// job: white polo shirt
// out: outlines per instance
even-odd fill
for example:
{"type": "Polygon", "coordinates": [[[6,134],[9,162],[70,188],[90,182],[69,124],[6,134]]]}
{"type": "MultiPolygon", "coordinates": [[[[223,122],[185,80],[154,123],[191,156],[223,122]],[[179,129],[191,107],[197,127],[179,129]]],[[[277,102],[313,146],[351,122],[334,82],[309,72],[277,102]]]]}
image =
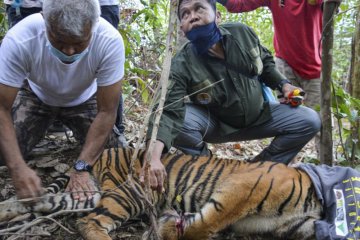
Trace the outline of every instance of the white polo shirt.
{"type": "Polygon", "coordinates": [[[69,64],[65,64],[62,62],[50,52],[49,45],[46,34],[44,20],[41,14],[33,14],[11,28],[3,40],[0,50],[0,83],[13,87],[20,88],[27,77],[31,88],[41,101],[52,106],[68,107],[78,105],[89,99],[97,90],[97,86],[107,86],[115,83],[121,80],[124,74],[124,65],[125,59],[124,46],[122,38],[118,31],[104,19],[100,18],[99,22],[95,28],[89,46],[89,52],[79,60],[69,64]]]}

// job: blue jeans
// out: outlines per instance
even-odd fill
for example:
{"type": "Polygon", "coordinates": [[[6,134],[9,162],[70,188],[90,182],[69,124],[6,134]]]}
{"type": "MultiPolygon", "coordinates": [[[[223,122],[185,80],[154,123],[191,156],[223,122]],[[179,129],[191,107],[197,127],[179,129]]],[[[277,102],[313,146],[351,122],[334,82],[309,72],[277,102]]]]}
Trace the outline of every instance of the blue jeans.
{"type": "Polygon", "coordinates": [[[274,103],[270,105],[272,119],[261,125],[240,129],[236,132],[228,135],[221,134],[219,127],[219,120],[214,116],[204,107],[192,104],[187,104],[184,122],[183,126],[179,134],[174,141],[174,146],[188,154],[195,155],[208,155],[209,152],[205,142],[214,143],[220,143],[258,139],[274,137],[270,145],[261,152],[258,157],[261,160],[271,160],[276,162],[280,162],[288,164],[296,155],[315,135],[320,130],[321,124],[318,113],[309,108],[302,106],[294,108],[284,104],[274,103]]]}

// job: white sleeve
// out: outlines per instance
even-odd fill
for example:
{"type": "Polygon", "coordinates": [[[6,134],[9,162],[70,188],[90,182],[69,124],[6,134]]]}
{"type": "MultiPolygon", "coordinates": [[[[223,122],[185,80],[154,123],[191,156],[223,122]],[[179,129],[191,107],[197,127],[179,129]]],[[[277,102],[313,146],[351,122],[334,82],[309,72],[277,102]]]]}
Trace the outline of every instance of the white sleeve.
{"type": "Polygon", "coordinates": [[[122,40],[121,36],[118,38],[112,38],[107,45],[104,51],[103,57],[100,63],[100,67],[97,70],[96,79],[97,77],[97,82],[98,86],[107,86],[115,83],[122,79],[124,75],[125,53],[123,40],[122,40]]]}
{"type": "Polygon", "coordinates": [[[15,41],[12,37],[6,36],[3,40],[0,49],[0,83],[13,87],[21,88],[24,80],[27,76],[28,73],[27,68],[25,53],[25,49],[21,47],[21,43],[15,41]]]}

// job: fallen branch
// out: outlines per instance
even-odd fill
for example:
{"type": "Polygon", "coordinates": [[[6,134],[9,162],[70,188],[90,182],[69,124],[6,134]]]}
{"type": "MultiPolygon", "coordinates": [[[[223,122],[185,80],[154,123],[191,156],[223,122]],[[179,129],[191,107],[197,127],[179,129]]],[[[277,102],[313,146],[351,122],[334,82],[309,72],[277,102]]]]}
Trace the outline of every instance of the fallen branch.
{"type": "MultiPolygon", "coordinates": [[[[162,71],[160,79],[161,89],[161,96],[159,104],[157,109],[155,113],[155,118],[154,125],[148,147],[146,155],[146,160],[144,168],[145,190],[146,196],[142,196],[142,194],[138,193],[139,197],[143,198],[149,212],[149,216],[154,230],[154,239],[160,239],[157,228],[156,210],[152,203],[152,196],[150,187],[148,179],[148,171],[150,164],[151,155],[156,141],[157,131],[158,133],[158,127],[164,104],[167,89],[169,74],[170,72],[171,60],[173,53],[174,32],[176,23],[177,0],[172,0],[170,6],[170,13],[166,44],[165,56],[163,64],[162,71]]],[[[132,186],[133,184],[132,175],[134,163],[138,155],[140,143],[142,143],[145,135],[145,127],[139,134],[139,139],[136,145],[135,151],[132,157],[131,168],[130,174],[128,176],[129,181],[132,186]]],[[[150,114],[146,116],[144,126],[148,125],[150,114]]]]}
{"type": "MultiPolygon", "coordinates": [[[[11,232],[18,230],[16,233],[17,234],[23,233],[25,231],[30,228],[43,222],[47,220],[51,220],[55,221],[51,218],[54,218],[60,215],[72,213],[82,213],[91,211],[92,209],[88,208],[90,209],[83,209],[65,210],[61,210],[57,212],[50,214],[46,216],[42,216],[38,217],[32,221],[23,225],[16,226],[9,228],[1,230],[0,231],[0,235],[7,235],[14,234],[11,232]]],[[[71,232],[73,235],[74,233],[73,232],[69,231],[69,233],[71,232]]]]}

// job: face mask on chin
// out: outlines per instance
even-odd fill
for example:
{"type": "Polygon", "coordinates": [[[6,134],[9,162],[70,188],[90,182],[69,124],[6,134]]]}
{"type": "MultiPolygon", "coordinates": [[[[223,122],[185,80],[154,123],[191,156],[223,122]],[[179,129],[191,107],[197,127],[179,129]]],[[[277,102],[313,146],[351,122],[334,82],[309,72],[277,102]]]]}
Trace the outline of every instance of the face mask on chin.
{"type": "Polygon", "coordinates": [[[190,40],[193,45],[193,48],[198,55],[206,54],[208,50],[216,43],[222,39],[222,36],[219,29],[214,21],[206,25],[200,26],[192,29],[186,33],[186,37],[190,40]]]}
{"type": "Polygon", "coordinates": [[[65,63],[72,63],[80,59],[88,53],[88,48],[87,48],[80,53],[71,55],[70,56],[65,54],[59,50],[52,46],[52,45],[49,40],[47,44],[50,52],[61,61],[65,63]]]}

